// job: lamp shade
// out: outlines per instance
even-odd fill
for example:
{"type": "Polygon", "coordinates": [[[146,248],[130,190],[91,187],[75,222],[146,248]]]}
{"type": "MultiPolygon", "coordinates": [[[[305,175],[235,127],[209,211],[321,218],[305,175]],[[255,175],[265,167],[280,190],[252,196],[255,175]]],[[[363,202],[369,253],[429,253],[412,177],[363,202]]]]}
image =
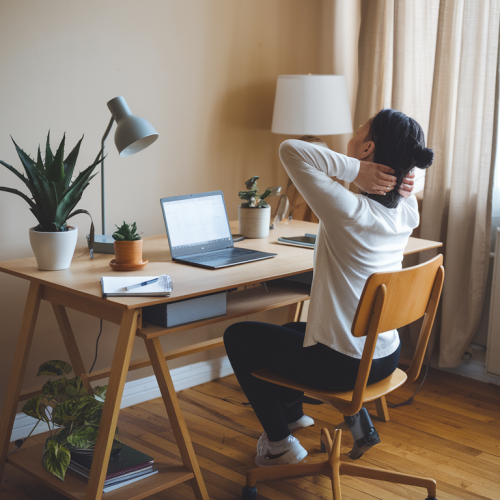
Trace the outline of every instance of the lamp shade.
{"type": "Polygon", "coordinates": [[[272,127],[272,132],[290,135],[333,135],[353,132],[346,82],[344,75],[282,75],[278,77],[274,108],[272,127]]]}
{"type": "Polygon", "coordinates": [[[125,157],[130,156],[144,149],[157,140],[158,134],[154,127],[146,120],[133,115],[124,98],[120,96],[111,100],[107,103],[108,107],[112,114],[117,126],[115,134],[115,144],[119,152],[120,156],[125,157]]]}

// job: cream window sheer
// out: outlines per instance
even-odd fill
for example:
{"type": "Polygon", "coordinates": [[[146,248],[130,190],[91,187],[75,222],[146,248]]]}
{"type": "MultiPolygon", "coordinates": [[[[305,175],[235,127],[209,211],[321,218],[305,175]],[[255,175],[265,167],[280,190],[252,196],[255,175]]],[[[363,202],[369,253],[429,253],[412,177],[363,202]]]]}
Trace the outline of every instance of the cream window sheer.
{"type": "Polygon", "coordinates": [[[428,146],[435,150],[435,163],[426,173],[421,232],[421,238],[443,241],[444,247],[446,276],[442,299],[442,313],[439,326],[439,365],[443,367],[457,366],[477,329],[483,308],[490,247],[491,205],[491,180],[497,59],[499,42],[500,0],[362,0],[359,48],[359,82],[354,126],[358,126],[385,106],[397,109],[416,119],[426,132],[428,146]]]}

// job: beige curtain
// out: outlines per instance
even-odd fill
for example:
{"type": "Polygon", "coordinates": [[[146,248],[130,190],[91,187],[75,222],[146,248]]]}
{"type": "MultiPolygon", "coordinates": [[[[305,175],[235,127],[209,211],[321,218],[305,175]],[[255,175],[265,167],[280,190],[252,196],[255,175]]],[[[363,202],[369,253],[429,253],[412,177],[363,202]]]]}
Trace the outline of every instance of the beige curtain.
{"type": "Polygon", "coordinates": [[[489,256],[491,212],[490,201],[496,69],[499,40],[500,1],[494,0],[362,0],[359,48],[359,81],[355,123],[356,127],[384,106],[398,109],[415,118],[426,131],[428,145],[435,150],[435,163],[426,173],[421,230],[421,237],[444,242],[446,276],[442,300],[442,313],[439,326],[439,367],[453,367],[459,363],[478,327],[483,307],[489,256]]]}

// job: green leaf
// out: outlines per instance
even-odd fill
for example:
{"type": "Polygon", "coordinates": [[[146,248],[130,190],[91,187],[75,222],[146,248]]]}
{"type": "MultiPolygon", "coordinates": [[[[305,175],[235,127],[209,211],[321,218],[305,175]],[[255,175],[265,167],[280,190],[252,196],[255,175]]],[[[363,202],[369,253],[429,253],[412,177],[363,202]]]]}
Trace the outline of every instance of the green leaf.
{"type": "Polygon", "coordinates": [[[65,176],[65,180],[66,182],[64,188],[67,189],[71,181],[76,163],[79,153],[81,143],[83,139],[83,135],[82,137],[64,161],[63,163],[65,176]]]}
{"type": "Polygon", "coordinates": [[[64,361],[58,360],[53,360],[43,363],[40,366],[37,375],[58,376],[65,375],[71,372],[72,368],[70,364],[64,361]]]}
{"type": "Polygon", "coordinates": [[[50,129],[47,136],[46,144],[45,159],[45,166],[46,168],[48,164],[50,165],[53,161],[53,155],[50,146],[50,129]]]}
{"type": "Polygon", "coordinates": [[[71,393],[72,397],[79,397],[88,396],[88,392],[87,391],[83,385],[80,377],[78,376],[68,380],[67,394],[71,393]]]}
{"type": "Polygon", "coordinates": [[[53,437],[49,437],[46,441],[42,457],[42,464],[45,470],[56,477],[64,481],[66,471],[70,462],[71,455],[69,449],[65,446],[58,443],[57,439],[53,437]]]}
{"type": "Polygon", "coordinates": [[[45,162],[45,173],[46,177],[49,181],[53,182],[55,187],[56,191],[60,197],[66,188],[65,173],[63,162],[65,142],[65,134],[64,134],[55,156],[54,157],[51,163],[45,162]]]}
{"type": "Polygon", "coordinates": [[[36,204],[29,198],[23,193],[19,191],[18,190],[0,186],[0,191],[11,192],[9,193],[15,194],[19,196],[25,200],[29,205],[32,211],[37,209],[36,204]]]}
{"type": "Polygon", "coordinates": [[[16,169],[10,165],[0,160],[0,163],[17,176],[28,188],[31,191],[29,180],[21,173],[16,169]]]}
{"type": "Polygon", "coordinates": [[[90,426],[83,425],[72,432],[67,438],[68,443],[73,447],[80,448],[90,448],[94,447],[97,440],[98,432],[99,431],[90,426]]]}
{"type": "Polygon", "coordinates": [[[55,383],[51,380],[48,380],[42,387],[42,392],[45,397],[49,399],[55,399],[57,392],[57,388],[55,383]]]}
{"type": "Polygon", "coordinates": [[[106,396],[107,390],[107,385],[103,386],[97,386],[93,388],[93,393],[95,397],[100,399],[103,401],[104,401],[106,396]]]}
{"type": "Polygon", "coordinates": [[[46,411],[47,407],[44,401],[45,398],[44,395],[37,395],[36,397],[30,398],[22,408],[22,412],[29,416],[41,421],[48,423],[50,419],[49,418],[46,411]]]}
{"type": "Polygon", "coordinates": [[[44,170],[44,164],[41,155],[40,145],[38,148],[37,155],[37,159],[36,166],[38,169],[39,170],[43,172],[44,170]]]}
{"type": "Polygon", "coordinates": [[[84,421],[85,417],[86,407],[88,404],[87,398],[81,398],[77,399],[68,399],[55,407],[53,414],[53,420],[56,425],[61,426],[65,426],[78,420],[84,421]]]}

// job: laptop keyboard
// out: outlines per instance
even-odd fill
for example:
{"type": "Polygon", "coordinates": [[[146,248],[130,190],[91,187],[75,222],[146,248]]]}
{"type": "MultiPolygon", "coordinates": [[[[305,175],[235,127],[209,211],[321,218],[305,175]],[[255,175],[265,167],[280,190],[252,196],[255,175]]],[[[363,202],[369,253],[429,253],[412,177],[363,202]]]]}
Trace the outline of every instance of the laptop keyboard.
{"type": "Polygon", "coordinates": [[[240,257],[247,254],[251,254],[256,251],[237,248],[230,248],[232,249],[223,250],[218,252],[210,253],[209,254],[196,257],[190,257],[185,259],[193,262],[198,263],[216,260],[240,257]]]}

